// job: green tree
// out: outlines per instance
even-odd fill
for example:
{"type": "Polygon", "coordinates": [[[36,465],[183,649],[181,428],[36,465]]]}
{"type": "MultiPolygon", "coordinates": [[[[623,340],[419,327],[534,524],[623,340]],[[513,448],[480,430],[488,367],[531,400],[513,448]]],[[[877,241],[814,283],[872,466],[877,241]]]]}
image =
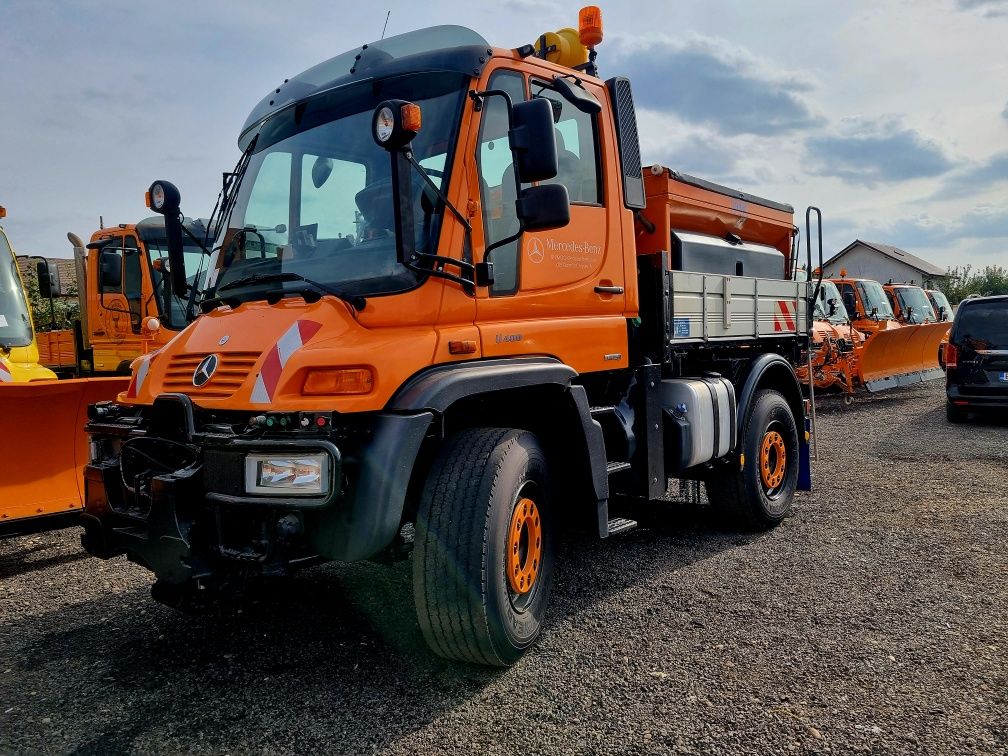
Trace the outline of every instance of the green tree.
{"type": "Polygon", "coordinates": [[[72,322],[80,317],[76,286],[73,282],[68,286],[67,295],[53,298],[53,303],[40,295],[37,278],[33,271],[25,277],[25,284],[36,331],[42,332],[72,328],[72,322]]]}
{"type": "Polygon", "coordinates": [[[969,264],[961,267],[948,267],[947,278],[938,286],[946,295],[952,304],[957,304],[969,295],[979,295],[984,296],[1004,294],[1008,294],[1008,268],[997,265],[987,266],[975,272],[969,264]]]}

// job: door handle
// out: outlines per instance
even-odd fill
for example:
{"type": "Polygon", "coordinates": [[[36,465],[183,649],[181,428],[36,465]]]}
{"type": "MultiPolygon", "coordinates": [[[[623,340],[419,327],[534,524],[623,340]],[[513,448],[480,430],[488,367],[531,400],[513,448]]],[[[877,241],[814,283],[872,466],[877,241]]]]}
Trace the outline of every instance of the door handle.
{"type": "Polygon", "coordinates": [[[604,286],[600,285],[594,287],[595,293],[602,294],[618,295],[624,293],[624,288],[620,286],[604,286]]]}

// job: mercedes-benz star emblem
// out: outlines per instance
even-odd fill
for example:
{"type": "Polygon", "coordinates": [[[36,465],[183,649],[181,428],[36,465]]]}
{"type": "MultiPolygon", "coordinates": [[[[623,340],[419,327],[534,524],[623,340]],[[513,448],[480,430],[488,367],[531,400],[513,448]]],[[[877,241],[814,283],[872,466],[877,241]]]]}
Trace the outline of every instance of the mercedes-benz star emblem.
{"type": "Polygon", "coordinates": [[[200,362],[193,373],[192,382],[195,387],[200,387],[206,384],[211,378],[218,367],[219,359],[216,354],[210,354],[200,362]]]}

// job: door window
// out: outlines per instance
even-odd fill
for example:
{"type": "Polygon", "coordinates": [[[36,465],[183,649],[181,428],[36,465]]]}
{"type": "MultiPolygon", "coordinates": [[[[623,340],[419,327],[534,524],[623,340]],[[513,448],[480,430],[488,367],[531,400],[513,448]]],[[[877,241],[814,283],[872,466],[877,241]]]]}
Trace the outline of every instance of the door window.
{"type": "MultiPolygon", "coordinates": [[[[487,249],[494,242],[511,236],[519,230],[515,204],[516,192],[513,159],[508,140],[509,121],[505,101],[500,97],[488,97],[484,102],[476,157],[481,189],[484,233],[487,249]]],[[[490,289],[491,296],[513,294],[518,288],[518,255],[520,238],[493,250],[490,258],[494,265],[494,282],[490,289]]],[[[523,77],[519,73],[511,71],[499,71],[490,78],[488,88],[506,91],[515,103],[525,100],[523,77]]]]}
{"type": "Polygon", "coordinates": [[[595,116],[579,110],[543,82],[532,81],[533,98],[541,97],[549,100],[553,108],[558,156],[558,174],[555,180],[546,183],[559,183],[566,186],[571,203],[602,204],[598,162],[598,130],[595,116]]]}
{"type": "Polygon", "coordinates": [[[142,300],[143,296],[142,283],[142,261],[136,238],[131,236],[124,239],[124,246],[121,251],[123,256],[123,292],[127,299],[131,317],[131,326],[134,332],[139,332],[142,320],[142,300]]]}

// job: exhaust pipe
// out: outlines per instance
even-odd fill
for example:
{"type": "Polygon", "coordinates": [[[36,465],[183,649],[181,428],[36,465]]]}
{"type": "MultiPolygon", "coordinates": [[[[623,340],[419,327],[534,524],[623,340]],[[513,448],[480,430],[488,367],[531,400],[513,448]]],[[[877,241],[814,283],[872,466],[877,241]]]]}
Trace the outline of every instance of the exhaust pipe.
{"type": "Polygon", "coordinates": [[[67,237],[73,248],[78,293],[79,311],[83,349],[87,350],[91,348],[89,333],[86,282],[86,251],[84,243],[75,233],[68,232],[67,237]]]}

